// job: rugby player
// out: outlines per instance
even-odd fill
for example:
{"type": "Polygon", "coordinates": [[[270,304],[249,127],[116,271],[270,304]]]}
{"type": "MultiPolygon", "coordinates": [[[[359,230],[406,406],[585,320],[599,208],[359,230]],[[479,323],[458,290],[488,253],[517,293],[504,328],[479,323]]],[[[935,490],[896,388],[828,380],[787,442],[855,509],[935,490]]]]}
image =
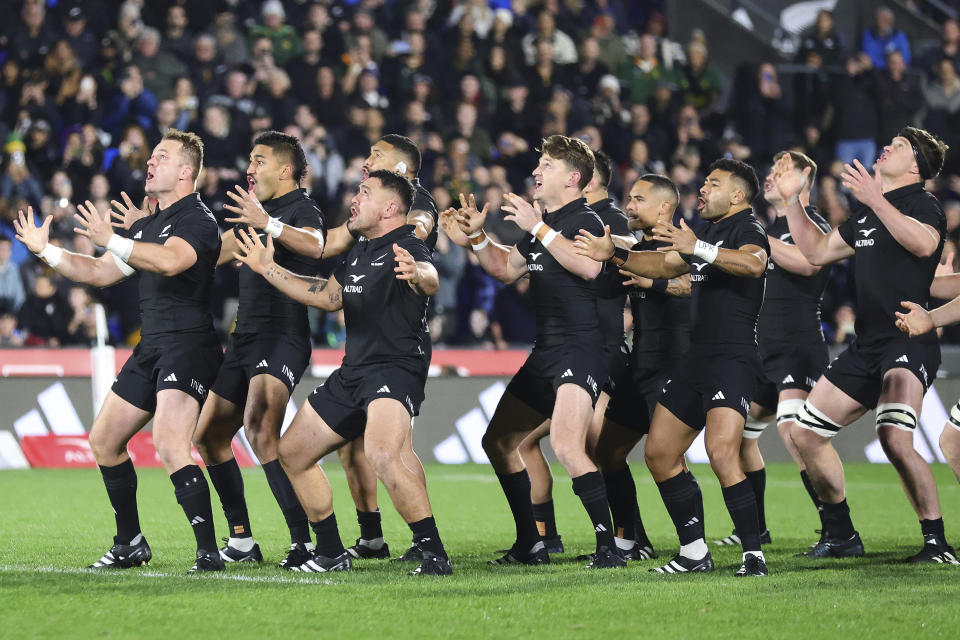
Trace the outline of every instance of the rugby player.
{"type": "MultiPolygon", "coordinates": [[[[220,552],[225,562],[260,562],[263,556],[252,534],[244,493],[243,479],[230,444],[241,425],[259,460],[273,494],[286,520],[291,540],[289,553],[279,566],[290,569],[307,561],[312,546],[307,518],[278,459],[277,448],[286,407],[293,390],[310,361],[311,345],[306,306],[283,295],[247,266],[241,265],[239,276],[239,302],[236,327],[227,346],[224,361],[203,406],[194,440],[220,499],[229,527],[229,540],[220,552]]],[[[299,186],[306,173],[306,157],[298,139],[273,130],[256,136],[246,172],[248,189],[238,187],[227,195],[235,202],[224,207],[236,217],[225,219],[262,235],[268,234],[276,240],[275,261],[290,272],[316,274],[323,248],[323,220],[317,205],[299,186]]],[[[237,236],[231,229],[223,234],[218,265],[232,261],[237,236]]]]}
{"type": "Polygon", "coordinates": [[[811,558],[863,556],[864,546],[851,520],[845,492],[843,466],[831,440],[844,427],[875,407],[877,432],[885,453],[900,475],[907,497],[919,518],[924,544],[920,551],[907,559],[911,562],[943,562],[947,553],[956,557],[947,543],[936,486],[928,464],[914,449],[913,441],[922,399],[940,364],[940,352],[936,334],[928,333],[912,339],[902,335],[894,324],[902,300],[927,308],[931,285],[942,250],[947,221],[939,201],[924,189],[924,181],[937,175],[943,165],[946,146],[929,132],[906,126],[886,145],[873,167],[873,175],[858,161],[844,167],[842,182],[863,205],[836,229],[826,233],[806,216],[798,199],[805,177],[797,172],[790,155],[782,156],[775,170],[775,183],[787,206],[786,216],[792,238],[810,263],[820,266],[854,256],[857,287],[856,340],[828,366],[804,403],[791,434],[823,506],[824,529],[820,540],[803,555],[811,558]]]}
{"type": "Polygon", "coordinates": [[[330,484],[317,462],[326,455],[364,433],[364,453],[388,491],[395,507],[411,528],[422,562],[411,574],[448,575],[452,569],[438,533],[422,475],[409,468],[403,454],[405,440],[410,437],[411,423],[423,400],[428,363],[423,344],[428,340],[424,323],[428,297],[438,290],[438,276],[425,243],[416,237],[406,218],[414,196],[414,187],[406,177],[383,170],[371,172],[352,201],[349,229],[364,238],[350,250],[343,265],[328,280],[299,276],[274,263],[272,236],[264,247],[257,236],[241,232],[241,252],[234,255],[294,300],[329,311],[344,309],[347,334],[343,364],[307,400],[280,441],[279,456],[318,539],[311,558],[297,569],[310,572],[344,571],[352,568],[351,555],[343,548],[337,527],[330,484]]]}
{"type": "Polygon", "coordinates": [[[594,408],[607,373],[594,281],[603,265],[574,251],[572,240],[579,230],[585,228],[602,235],[603,225],[581,194],[595,172],[593,153],[582,141],[558,134],[543,139],[539,162],[533,173],[535,206],[515,194],[507,194],[502,209],[528,235],[516,246],[507,247],[492,241],[482,229],[489,205],[478,212],[474,196],[462,197],[460,210],[446,209],[440,218],[453,243],[470,246],[485,271],[507,284],[529,273],[537,323],[535,345],[529,357],[508,385],[483,436],[483,447],[498,477],[517,527],[515,544],[493,564],[542,564],[550,561],[533,516],[530,478],[517,448],[524,438],[549,417],[551,446],[573,481],[573,490],[581,500],[596,533],[596,553],[589,566],[595,568],[620,567],[626,565],[614,543],[608,503],[601,473],[586,451],[586,440],[594,408]]]}
{"type": "Polygon", "coordinates": [[[141,339],[108,393],[90,431],[89,442],[100,469],[116,519],[117,532],[112,546],[91,568],[127,568],[148,563],[153,555],[140,527],[136,496],[137,475],[125,445],[153,417],[152,435],[156,451],[175,488],[176,497],[193,529],[197,544],[196,561],[190,572],[220,571],[225,567],[217,549],[208,484],[201,470],[191,457],[191,442],[204,398],[222,361],[222,351],[213,326],[210,304],[214,271],[221,244],[216,221],[195,190],[203,159],[203,142],[193,133],[169,130],[153,150],[147,163],[145,192],[158,201],[156,212],[134,221],[129,230],[114,232],[110,212],[99,213],[90,201],[77,207],[78,233],[109,251],[96,258],[62,250],[48,242],[51,216],[39,227],[21,213],[16,229],[20,240],[51,267],[73,281],[102,287],[114,284],[140,270],[139,296],[142,321],[141,339]]]}
{"type": "MultiPolygon", "coordinates": [[[[406,177],[415,186],[415,195],[407,216],[407,224],[413,225],[415,235],[426,243],[431,252],[436,245],[438,208],[431,194],[420,182],[418,176],[421,165],[421,154],[416,144],[407,137],[396,134],[387,134],[374,143],[362,166],[362,176],[364,180],[374,171],[387,170],[406,177]]],[[[348,443],[336,451],[346,474],[350,491],[356,507],[361,536],[347,551],[355,558],[388,558],[391,552],[383,537],[377,494],[377,478],[373,468],[364,456],[364,441],[362,436],[348,443]]],[[[329,231],[323,257],[339,255],[349,250],[356,241],[356,235],[345,223],[329,231]]],[[[404,460],[426,482],[422,464],[412,448],[412,437],[408,437],[404,443],[404,460]]],[[[396,561],[421,562],[421,552],[412,544],[396,561]]],[[[428,365],[432,353],[430,341],[426,340],[423,347],[428,365]]]]}
{"type": "MultiPolygon", "coordinates": [[[[787,224],[785,204],[777,189],[772,169],[763,183],[764,200],[777,211],[777,217],[765,228],[771,250],[768,262],[764,302],[758,321],[758,336],[763,369],[757,383],[757,388],[746,423],[740,454],[746,476],[753,488],[757,503],[762,544],[769,544],[771,539],[765,518],[765,495],[766,477],[764,461],[757,441],[768,424],[775,415],[779,434],[792,458],[798,465],[803,485],[820,513],[820,503],[801,458],[789,435],[799,410],[814,384],[829,362],[829,355],[820,320],[820,302],[829,277],[830,268],[811,265],[792,241],[787,224]]],[[[814,183],[817,167],[809,157],[797,151],[783,151],[774,156],[774,164],[785,154],[790,154],[796,172],[807,170],[798,199],[806,214],[825,234],[830,232],[829,224],[810,203],[810,191],[814,183]]],[[[717,543],[735,545],[741,542],[735,530],[717,543]]]]}
{"type": "Polygon", "coordinates": [[[769,246],[764,232],[749,206],[760,187],[755,173],[747,163],[723,158],[713,163],[700,191],[700,217],[710,222],[698,237],[681,219],[679,228],[662,222],[654,228],[653,239],[666,243],[655,251],[629,251],[614,247],[608,233],[599,238],[583,230],[575,242],[579,253],[600,260],[612,260],[627,271],[650,278],[669,279],[690,272],[692,289],[691,346],[681,366],[666,380],[654,414],[644,456],[680,537],[681,549],[668,564],[650,571],[669,573],[714,570],[714,564],[704,539],[702,496],[692,475],[684,468],[683,456],[701,429],[705,429],[706,450],[721,485],[726,505],[741,538],[743,563],[735,576],[766,576],[767,569],[761,547],[756,501],[739,459],[740,443],[759,368],[756,323],[762,301],[769,246]]]}

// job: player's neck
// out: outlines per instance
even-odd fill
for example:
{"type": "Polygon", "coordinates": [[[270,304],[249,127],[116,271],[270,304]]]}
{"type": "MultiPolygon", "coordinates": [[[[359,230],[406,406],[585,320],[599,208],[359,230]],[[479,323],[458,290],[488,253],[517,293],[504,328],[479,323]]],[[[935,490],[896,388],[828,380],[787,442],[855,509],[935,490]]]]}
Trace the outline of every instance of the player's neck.
{"type": "Polygon", "coordinates": [[[164,210],[179,200],[195,191],[193,183],[187,183],[178,183],[176,187],[170,191],[154,194],[158,201],[158,210],[164,210]]]}
{"type": "Polygon", "coordinates": [[[369,231],[362,234],[367,240],[373,240],[385,236],[406,224],[406,220],[402,218],[391,219],[384,221],[383,220],[374,228],[369,231]]]}
{"type": "Polygon", "coordinates": [[[277,190],[270,199],[276,199],[284,196],[290,193],[298,188],[298,186],[295,182],[291,181],[280,181],[277,190]]]}
{"type": "Polygon", "coordinates": [[[922,184],[923,182],[918,176],[910,173],[905,173],[898,176],[886,176],[881,173],[881,188],[883,194],[905,186],[918,183],[922,184]]]}
{"type": "Polygon", "coordinates": [[[581,191],[577,190],[569,190],[564,192],[555,198],[549,199],[545,198],[541,200],[541,205],[546,213],[554,212],[575,201],[584,197],[581,191]]]}
{"type": "Polygon", "coordinates": [[[737,205],[731,208],[728,213],[719,218],[712,221],[717,222],[724,220],[737,214],[743,211],[750,209],[749,203],[744,203],[746,204],[737,205]]]}
{"type": "Polygon", "coordinates": [[[584,196],[586,199],[588,205],[591,205],[602,200],[609,198],[609,194],[607,190],[599,189],[595,191],[584,191],[584,196]]]}

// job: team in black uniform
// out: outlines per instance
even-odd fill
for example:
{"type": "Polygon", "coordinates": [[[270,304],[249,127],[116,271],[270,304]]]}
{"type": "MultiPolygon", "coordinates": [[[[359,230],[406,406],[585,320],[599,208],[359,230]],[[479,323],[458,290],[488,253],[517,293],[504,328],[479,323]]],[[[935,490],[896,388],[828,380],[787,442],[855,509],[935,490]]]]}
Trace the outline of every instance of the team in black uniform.
{"type": "Polygon", "coordinates": [[[257,237],[243,234],[243,256],[236,256],[292,298],[330,311],[343,308],[347,327],[346,352],[342,366],[308,398],[280,442],[279,455],[317,536],[316,551],[298,570],[311,572],[342,571],[351,568],[351,557],[341,543],[333,510],[330,484],[317,462],[322,456],[365,434],[364,452],[390,494],[395,506],[411,527],[422,561],[412,574],[448,575],[452,570],[430,510],[424,479],[410,468],[404,457],[404,441],[410,437],[411,420],[419,411],[429,364],[425,318],[428,296],[436,292],[438,281],[428,248],[405,222],[415,192],[410,180],[389,171],[374,171],[359,187],[351,205],[350,230],[364,237],[349,252],[343,265],[326,281],[299,276],[277,266],[272,259],[272,239],[265,249],[257,237]]]}
{"type": "MultiPolygon", "coordinates": [[[[603,473],[616,534],[615,541],[621,552],[629,559],[647,559],[657,557],[641,520],[634,481],[627,463],[627,456],[649,429],[655,406],[671,365],[683,359],[689,343],[689,305],[690,281],[688,273],[671,280],[653,280],[626,273],[629,277],[629,296],[633,323],[632,346],[626,364],[614,382],[612,395],[596,448],[598,465],[603,473]]],[[[669,179],[656,175],[645,175],[636,181],[630,191],[626,209],[631,233],[642,232],[642,238],[626,247],[635,251],[655,251],[663,244],[650,237],[657,222],[670,222],[679,200],[677,188],[669,179]]]]}
{"type": "MultiPolygon", "coordinates": [[[[788,451],[799,467],[802,481],[819,512],[819,501],[802,461],[789,435],[803,402],[830,360],[820,321],[820,302],[830,274],[830,268],[811,265],[795,245],[790,235],[785,214],[785,205],[770,172],[764,183],[764,200],[776,209],[778,215],[767,227],[766,231],[771,248],[768,264],[765,296],[757,327],[763,369],[757,383],[757,389],[746,424],[740,451],[741,460],[757,501],[762,543],[767,545],[771,540],[765,517],[765,495],[766,477],[764,461],[757,444],[769,420],[776,416],[778,430],[788,451]]],[[[774,163],[785,154],[790,155],[798,172],[808,169],[800,199],[806,214],[825,234],[830,232],[830,226],[809,203],[810,190],[815,178],[816,164],[800,152],[790,151],[777,154],[774,163]]],[[[741,542],[735,531],[717,543],[735,545],[741,542]]]]}
{"type": "Polygon", "coordinates": [[[608,372],[598,317],[594,280],[601,271],[600,263],[576,254],[571,241],[581,228],[602,234],[602,222],[586,204],[581,192],[591,179],[594,168],[593,154],[582,141],[555,134],[542,141],[540,162],[534,172],[536,208],[515,194],[506,194],[505,216],[530,234],[513,248],[493,243],[482,229],[488,206],[478,212],[473,197],[461,199],[462,208],[446,210],[440,219],[454,243],[471,246],[482,267],[499,280],[509,283],[529,273],[536,314],[536,342],[529,357],[507,386],[483,439],[484,449],[498,475],[516,524],[516,542],[496,564],[514,563],[539,564],[550,561],[533,516],[529,477],[517,448],[522,440],[547,418],[551,419],[551,443],[554,451],[573,479],[573,487],[593,523],[597,545],[592,568],[624,566],[624,560],[616,550],[603,480],[584,445],[595,405],[608,372]]]}
{"type": "Polygon", "coordinates": [[[153,417],[153,438],[158,454],[175,487],[176,496],[193,528],[197,544],[196,562],[191,571],[221,570],[225,567],[217,551],[208,486],[200,468],[190,456],[190,446],[201,405],[221,363],[222,353],[212,322],[210,306],[213,274],[221,244],[215,219],[195,191],[196,178],[202,166],[203,144],[195,134],[170,130],[154,149],[147,164],[146,193],[159,201],[156,213],[127,209],[137,220],[125,231],[112,232],[110,213],[100,214],[89,201],[78,207],[82,220],[78,232],[109,251],[99,258],[70,253],[47,244],[50,217],[38,228],[21,216],[17,229],[20,239],[56,270],[71,280],[104,287],[140,271],[141,341],[122,368],[89,433],[90,446],[98,462],[116,518],[117,532],[112,547],[91,568],[127,568],[147,563],[153,555],[140,528],[136,498],[137,476],[125,446],[132,436],[153,417]]]}
{"type": "MultiPolygon", "coordinates": [[[[291,544],[288,556],[279,565],[288,569],[307,561],[312,545],[307,518],[277,458],[277,445],[289,397],[309,363],[311,348],[306,306],[277,291],[247,266],[241,266],[239,274],[239,301],[236,327],[228,343],[224,360],[200,416],[195,441],[220,500],[229,525],[230,537],[220,556],[227,562],[260,562],[263,556],[252,535],[240,470],[232,452],[231,441],[242,424],[290,530],[291,544]]],[[[248,188],[228,193],[236,204],[225,207],[237,217],[226,219],[263,236],[270,233],[277,241],[275,260],[280,266],[297,273],[316,274],[323,247],[323,220],[318,206],[298,185],[306,173],[306,159],[298,139],[276,131],[260,134],[254,141],[247,172],[248,188]]],[[[230,262],[237,243],[234,229],[223,233],[219,264],[230,262]]]]}
{"type": "Polygon", "coordinates": [[[842,466],[830,440],[842,428],[875,406],[877,431],[885,452],[893,462],[919,518],[924,541],[921,551],[908,559],[913,562],[943,562],[946,554],[956,557],[946,540],[935,482],[927,463],[913,448],[913,438],[924,393],[932,381],[941,360],[936,334],[906,338],[895,325],[902,300],[928,308],[931,284],[942,250],[947,221],[938,200],[923,188],[924,181],[936,175],[943,164],[945,145],[925,131],[907,126],[884,148],[872,175],[860,164],[846,166],[842,182],[864,204],[835,230],[826,235],[806,217],[796,199],[802,182],[787,155],[778,162],[776,185],[790,205],[787,214],[791,235],[810,263],[825,264],[855,255],[857,289],[856,340],[830,364],[803,406],[792,435],[823,505],[824,530],[821,540],[804,554],[813,558],[863,555],[863,545],[852,523],[844,489],[842,466]]]}
{"type": "MultiPolygon", "coordinates": [[[[436,245],[438,208],[430,192],[422,186],[417,176],[421,166],[421,154],[416,144],[407,137],[389,133],[373,144],[362,168],[364,180],[372,171],[385,170],[400,174],[412,181],[415,193],[406,221],[413,226],[415,235],[426,243],[431,252],[436,245]]],[[[389,558],[389,547],[383,539],[381,516],[378,506],[376,473],[364,455],[364,440],[362,436],[338,449],[338,454],[345,471],[352,496],[356,506],[361,535],[347,551],[355,558],[389,558]]],[[[357,239],[345,224],[330,230],[323,256],[330,257],[348,251],[357,239]]],[[[405,444],[405,455],[411,466],[425,481],[422,466],[412,447],[412,439],[408,438],[405,444]]],[[[421,554],[414,543],[398,560],[420,563],[421,554]]],[[[431,344],[427,339],[424,349],[429,364],[431,353],[431,344]]]]}
{"type": "Polygon", "coordinates": [[[652,237],[668,244],[658,252],[632,252],[621,249],[614,251],[611,240],[583,234],[576,239],[581,253],[600,259],[612,259],[627,270],[647,277],[666,278],[691,273],[691,346],[685,360],[664,384],[645,448],[645,458],[679,534],[682,549],[668,564],[654,570],[665,573],[713,570],[713,562],[704,540],[702,498],[695,480],[682,464],[683,455],[704,425],[708,454],[723,489],[725,501],[742,539],[743,564],[735,575],[766,575],[767,571],[760,544],[756,501],[740,464],[738,449],[760,365],[756,339],[756,322],[763,299],[764,277],[769,249],[765,233],[750,209],[750,202],[760,189],[753,168],[739,161],[724,159],[714,162],[701,190],[701,217],[712,222],[697,235],[682,221],[680,229],[663,223],[656,226],[652,237]]]}

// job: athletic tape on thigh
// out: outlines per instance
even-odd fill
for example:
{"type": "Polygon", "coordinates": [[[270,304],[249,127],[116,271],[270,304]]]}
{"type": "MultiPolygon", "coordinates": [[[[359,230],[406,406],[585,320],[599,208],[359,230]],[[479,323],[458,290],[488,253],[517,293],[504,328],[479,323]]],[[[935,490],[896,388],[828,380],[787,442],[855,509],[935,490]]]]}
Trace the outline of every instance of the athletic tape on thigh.
{"type": "Polygon", "coordinates": [[[777,407],[776,420],[778,426],[786,422],[793,422],[797,421],[799,413],[806,401],[798,398],[780,401],[777,407]]]}
{"type": "Polygon", "coordinates": [[[761,436],[769,421],[764,421],[748,416],[745,422],[744,432],[743,437],[746,439],[757,439],[761,436]]]}
{"type": "Polygon", "coordinates": [[[811,405],[809,401],[805,401],[797,414],[797,424],[801,427],[812,431],[825,438],[831,438],[837,435],[841,427],[816,408],[811,405]]]}
{"type": "Polygon", "coordinates": [[[948,424],[958,430],[960,430],[960,400],[958,403],[952,407],[950,411],[948,424]]]}
{"type": "Polygon", "coordinates": [[[904,431],[913,432],[917,425],[917,414],[910,405],[901,403],[882,403],[877,406],[876,413],[876,428],[878,429],[882,426],[891,426],[904,431]]]}

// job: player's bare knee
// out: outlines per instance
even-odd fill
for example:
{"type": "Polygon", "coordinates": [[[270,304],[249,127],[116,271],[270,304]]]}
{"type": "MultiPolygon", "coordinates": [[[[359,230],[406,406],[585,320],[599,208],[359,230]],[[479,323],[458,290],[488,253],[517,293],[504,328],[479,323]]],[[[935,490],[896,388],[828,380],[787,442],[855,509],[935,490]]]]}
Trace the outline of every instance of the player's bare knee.
{"type": "Polygon", "coordinates": [[[116,438],[109,435],[105,430],[94,427],[89,434],[88,442],[92,452],[98,464],[106,466],[112,466],[116,457],[122,453],[125,448],[121,442],[116,438]]]}

